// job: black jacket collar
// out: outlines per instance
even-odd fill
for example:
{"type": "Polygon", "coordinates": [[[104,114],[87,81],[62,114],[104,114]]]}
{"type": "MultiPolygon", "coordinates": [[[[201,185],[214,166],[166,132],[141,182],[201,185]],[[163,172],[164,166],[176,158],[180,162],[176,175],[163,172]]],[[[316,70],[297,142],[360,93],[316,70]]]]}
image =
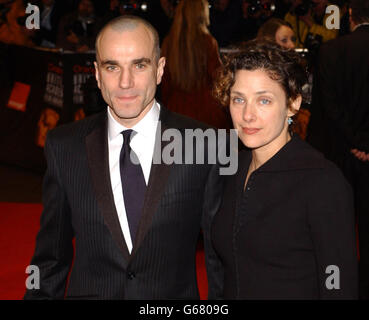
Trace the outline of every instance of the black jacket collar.
{"type": "MultiPolygon", "coordinates": [[[[308,144],[302,140],[295,134],[292,136],[291,140],[284,145],[276,154],[254,172],[270,172],[287,171],[309,169],[315,169],[327,167],[327,161],[321,153],[317,151],[308,144]]],[[[251,161],[251,150],[248,149],[240,152],[240,166],[248,168],[251,161]]]]}

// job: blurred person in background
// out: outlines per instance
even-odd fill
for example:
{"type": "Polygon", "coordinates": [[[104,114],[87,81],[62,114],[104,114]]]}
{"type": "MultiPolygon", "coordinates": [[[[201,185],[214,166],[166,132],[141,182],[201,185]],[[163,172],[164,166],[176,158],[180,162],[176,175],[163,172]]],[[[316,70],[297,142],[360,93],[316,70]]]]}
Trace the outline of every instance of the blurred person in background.
{"type": "Polygon", "coordinates": [[[271,18],[261,26],[258,32],[257,37],[259,39],[266,39],[271,41],[275,41],[277,43],[281,46],[287,49],[294,49],[295,47],[296,38],[294,33],[290,24],[281,19],[275,18],[271,18]]]}
{"type": "Polygon", "coordinates": [[[162,86],[162,102],[171,110],[198,120],[217,128],[226,128],[230,127],[230,121],[224,109],[222,109],[212,96],[213,79],[216,71],[221,64],[217,42],[211,35],[208,30],[209,22],[209,5],[207,0],[181,0],[177,6],[172,26],[168,35],[163,41],[162,54],[167,58],[166,70],[163,77],[162,86]]]}
{"type": "Polygon", "coordinates": [[[34,30],[28,30],[25,26],[26,15],[25,11],[26,9],[22,0],[0,0],[0,42],[8,44],[12,44],[24,46],[34,46],[34,42],[31,40],[34,34],[34,30]]]}
{"type": "Polygon", "coordinates": [[[311,50],[318,50],[321,43],[336,38],[338,34],[338,30],[334,29],[330,30],[326,28],[326,20],[328,16],[325,12],[326,8],[330,3],[326,0],[291,0],[291,6],[290,10],[286,15],[284,19],[291,25],[296,35],[297,41],[296,45],[300,48],[305,47],[311,50]]]}
{"type": "Polygon", "coordinates": [[[67,50],[79,52],[85,52],[94,49],[95,39],[98,31],[99,21],[95,15],[94,3],[90,0],[79,0],[77,10],[74,11],[62,17],[60,22],[57,40],[57,46],[67,50]]]}
{"type": "Polygon", "coordinates": [[[291,4],[290,1],[291,0],[276,0],[275,3],[276,7],[274,17],[282,19],[284,19],[285,16],[290,9],[291,4]]]}
{"type": "Polygon", "coordinates": [[[154,27],[158,30],[161,45],[163,40],[167,35],[170,29],[172,22],[174,14],[175,8],[176,3],[177,5],[177,0],[152,0],[148,3],[149,7],[147,14],[147,20],[151,22],[154,27]]]}
{"type": "Polygon", "coordinates": [[[40,29],[35,33],[35,37],[34,42],[39,46],[52,48],[56,48],[56,41],[60,19],[65,12],[60,1],[61,0],[43,0],[38,4],[40,12],[40,29]]]}
{"type": "Polygon", "coordinates": [[[121,1],[119,0],[110,0],[109,5],[107,12],[103,15],[101,21],[100,20],[101,26],[101,28],[107,23],[111,20],[121,15],[127,14],[124,9],[125,8],[121,5],[121,1]]]}
{"type": "Polygon", "coordinates": [[[313,100],[307,141],[324,153],[326,157],[337,164],[353,187],[355,199],[355,210],[357,219],[359,238],[359,252],[360,256],[359,269],[359,293],[361,299],[369,299],[369,203],[368,199],[369,189],[369,58],[369,0],[351,0],[349,7],[351,34],[341,37],[322,45],[318,58],[318,64],[314,75],[313,100]]]}
{"type": "MultiPolygon", "coordinates": [[[[257,39],[264,39],[272,41],[287,49],[295,49],[296,38],[291,26],[289,23],[281,19],[275,18],[271,18],[261,26],[258,32],[257,39]]],[[[309,124],[310,114],[309,107],[306,102],[307,95],[305,92],[303,99],[301,107],[295,117],[293,126],[291,126],[295,133],[299,134],[300,138],[304,140],[306,139],[308,122],[309,124]]],[[[303,92],[310,88],[308,83],[303,86],[303,92]]],[[[302,60],[304,66],[308,65],[306,60],[302,60]]]]}
{"type": "Polygon", "coordinates": [[[237,34],[237,42],[243,42],[254,39],[257,35],[258,31],[263,24],[274,15],[276,7],[274,1],[266,0],[241,0],[241,9],[242,17],[239,23],[237,34]]]}
{"type": "Polygon", "coordinates": [[[209,26],[209,30],[216,40],[221,48],[226,47],[238,41],[238,36],[240,29],[239,25],[242,18],[241,7],[241,0],[216,0],[212,2],[212,6],[210,10],[210,19],[211,25],[209,26]]]}

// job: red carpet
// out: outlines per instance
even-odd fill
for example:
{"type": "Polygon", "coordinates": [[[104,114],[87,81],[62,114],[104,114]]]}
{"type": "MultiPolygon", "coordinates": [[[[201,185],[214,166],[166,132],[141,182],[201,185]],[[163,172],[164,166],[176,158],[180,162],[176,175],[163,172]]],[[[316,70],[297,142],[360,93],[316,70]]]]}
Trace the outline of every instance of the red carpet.
{"type": "MultiPolygon", "coordinates": [[[[0,300],[15,300],[22,299],[25,289],[25,282],[27,275],[25,271],[31,260],[35,244],[35,240],[39,227],[39,220],[42,209],[42,204],[37,204],[0,203],[0,250],[2,257],[0,260],[0,300]]],[[[207,284],[203,250],[199,249],[197,253],[197,273],[201,299],[206,299],[207,291],[207,284]]]]}
{"type": "Polygon", "coordinates": [[[34,249],[35,239],[39,226],[39,219],[42,209],[41,204],[27,204],[5,203],[0,203],[0,251],[2,255],[0,262],[0,299],[22,299],[25,289],[25,282],[27,275],[25,271],[30,262],[34,249]]]}

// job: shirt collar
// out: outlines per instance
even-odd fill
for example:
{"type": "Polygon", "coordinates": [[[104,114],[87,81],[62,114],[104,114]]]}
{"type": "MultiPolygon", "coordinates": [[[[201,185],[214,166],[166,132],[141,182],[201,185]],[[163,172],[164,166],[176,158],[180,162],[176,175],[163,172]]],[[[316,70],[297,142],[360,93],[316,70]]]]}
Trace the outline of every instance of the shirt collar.
{"type": "Polygon", "coordinates": [[[144,118],[142,119],[131,128],[127,128],[114,119],[111,113],[109,105],[107,108],[108,118],[108,135],[110,141],[114,139],[121,134],[122,131],[126,130],[131,129],[135,131],[139,134],[145,136],[143,137],[149,138],[155,135],[160,112],[160,105],[155,99],[151,108],[150,106],[150,111],[146,114],[144,118]]]}

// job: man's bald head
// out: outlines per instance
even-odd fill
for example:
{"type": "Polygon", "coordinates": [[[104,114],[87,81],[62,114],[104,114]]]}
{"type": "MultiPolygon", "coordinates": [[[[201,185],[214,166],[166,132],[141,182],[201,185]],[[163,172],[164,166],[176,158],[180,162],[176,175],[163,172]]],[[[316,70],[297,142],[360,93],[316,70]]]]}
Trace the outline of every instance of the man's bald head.
{"type": "Polygon", "coordinates": [[[140,17],[128,15],[123,15],[125,16],[120,16],[110,21],[101,29],[96,38],[95,45],[96,55],[96,59],[98,59],[99,42],[102,36],[106,30],[110,29],[119,32],[132,31],[136,29],[141,26],[145,27],[149,32],[153,40],[154,45],[153,49],[155,58],[157,63],[160,57],[160,44],[158,32],[156,30],[150,23],[140,17]]]}

